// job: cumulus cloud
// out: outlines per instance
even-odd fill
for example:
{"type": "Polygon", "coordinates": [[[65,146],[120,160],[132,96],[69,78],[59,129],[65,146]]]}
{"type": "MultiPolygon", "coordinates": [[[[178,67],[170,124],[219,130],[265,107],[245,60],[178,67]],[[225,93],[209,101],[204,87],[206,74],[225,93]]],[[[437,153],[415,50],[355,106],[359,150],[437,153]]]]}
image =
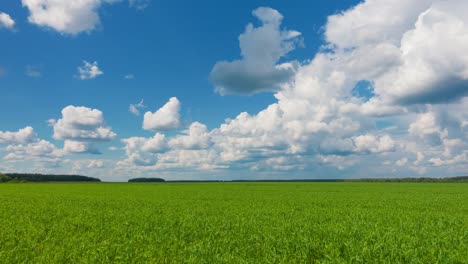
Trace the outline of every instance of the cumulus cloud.
{"type": "Polygon", "coordinates": [[[28,126],[15,132],[8,131],[4,132],[0,132],[0,144],[6,144],[8,145],[2,149],[6,154],[3,158],[5,161],[14,163],[26,161],[37,162],[47,167],[55,167],[59,165],[64,154],[61,150],[57,149],[55,145],[48,141],[38,138],[33,128],[28,126]]]}
{"type": "Polygon", "coordinates": [[[62,110],[62,118],[53,122],[53,127],[54,131],[53,138],[59,140],[64,140],[64,150],[68,152],[77,153],[84,153],[86,152],[95,154],[100,152],[93,146],[97,143],[107,142],[117,137],[110,127],[105,126],[105,122],[103,114],[100,110],[83,107],[76,107],[71,105],[66,107],[62,110]]]}
{"type": "Polygon", "coordinates": [[[253,15],[261,21],[261,26],[256,27],[252,24],[248,24],[244,33],[239,36],[239,42],[241,51],[242,59],[230,62],[226,61],[222,61],[215,64],[211,72],[210,77],[215,86],[215,90],[222,95],[227,94],[252,94],[264,91],[274,91],[279,89],[281,85],[291,80],[295,72],[296,62],[277,64],[279,60],[295,48],[300,39],[301,32],[295,31],[285,30],[281,28],[281,24],[283,17],[278,11],[267,7],[261,7],[253,11],[253,15]]]}
{"type": "Polygon", "coordinates": [[[11,17],[10,15],[2,12],[0,12],[0,28],[4,28],[11,29],[14,27],[15,23],[15,22],[11,17]]]}
{"type": "MultiPolygon", "coordinates": [[[[261,22],[260,26],[249,25],[239,39],[242,55],[241,60],[216,63],[210,75],[219,93],[252,94],[261,91],[273,91],[276,101],[261,111],[252,113],[242,112],[212,129],[196,121],[178,133],[161,133],[183,127],[180,120],[180,102],[174,97],[157,111],[144,113],[143,129],[158,132],[152,137],[131,137],[122,140],[126,156],[116,167],[141,172],[166,171],[205,171],[230,169],[231,173],[249,169],[257,174],[286,171],[299,175],[331,175],[361,177],[365,170],[369,176],[386,176],[389,171],[405,175],[416,173],[435,176],[439,172],[447,176],[466,172],[468,164],[468,136],[467,57],[464,50],[467,45],[467,2],[453,0],[441,1],[367,0],[348,10],[329,17],[324,32],[326,42],[314,57],[301,63],[277,64],[299,43],[299,32],[281,29],[282,14],[270,8],[255,9],[254,14],[261,22]],[[364,96],[356,92],[361,83],[367,83],[368,94],[364,96]]],[[[54,138],[66,141],[63,148],[68,152],[96,152],[95,144],[115,138],[115,134],[105,124],[100,110],[73,108],[72,112],[62,113],[62,119],[49,121],[54,128],[54,138]]],[[[24,136],[12,135],[19,132],[0,132],[0,141],[26,145],[39,142],[24,136]]],[[[136,105],[128,109],[134,113],[141,111],[136,105]]],[[[16,154],[12,147],[11,158],[16,154]]]]}
{"type": "Polygon", "coordinates": [[[386,135],[379,138],[373,135],[362,135],[357,137],[356,138],[355,136],[354,141],[356,148],[355,150],[358,152],[371,153],[375,153],[388,152],[394,150],[395,146],[395,142],[392,140],[390,136],[386,135]]]}
{"type": "Polygon", "coordinates": [[[149,111],[145,113],[144,118],[143,125],[143,129],[147,130],[158,131],[163,131],[174,130],[180,126],[180,102],[176,97],[172,97],[166,104],[154,113],[149,111]]]}
{"type": "Polygon", "coordinates": [[[83,32],[89,32],[97,28],[100,24],[100,19],[98,13],[98,8],[104,3],[108,3],[117,2],[114,0],[86,0],[74,1],[50,0],[22,0],[22,5],[29,10],[29,15],[28,20],[29,22],[38,26],[47,27],[64,34],[77,34],[83,32]]]}
{"type": "Polygon", "coordinates": [[[402,104],[427,103],[442,103],[456,100],[468,94],[468,57],[463,55],[468,44],[468,30],[467,26],[468,20],[465,15],[468,10],[466,3],[458,1],[435,2],[429,9],[420,14],[413,29],[406,32],[401,41],[402,61],[401,66],[378,81],[381,93],[392,98],[402,104]]]}
{"type": "Polygon", "coordinates": [[[99,67],[97,61],[95,61],[92,63],[86,62],[88,61],[83,61],[83,66],[78,67],[78,75],[79,79],[84,80],[93,79],[103,74],[103,73],[99,67]]]}
{"type": "Polygon", "coordinates": [[[37,136],[32,127],[28,126],[29,127],[22,128],[15,132],[5,131],[0,131],[0,143],[18,143],[22,144],[29,143],[37,141],[37,136]]]}
{"type": "Polygon", "coordinates": [[[423,113],[418,115],[415,121],[411,123],[408,130],[411,135],[420,139],[424,140],[431,145],[434,146],[442,144],[443,139],[447,136],[448,133],[447,130],[443,131],[442,130],[438,123],[437,118],[433,112],[423,113]]]}
{"type": "Polygon", "coordinates": [[[169,143],[172,148],[183,149],[204,149],[208,148],[212,145],[211,136],[206,126],[198,122],[193,122],[187,130],[183,131],[184,135],[180,135],[175,137],[171,139],[169,143]]]}
{"type": "Polygon", "coordinates": [[[127,159],[120,164],[132,164],[138,166],[151,166],[156,164],[157,158],[156,153],[162,153],[168,150],[167,141],[164,135],[157,133],[154,137],[150,138],[138,137],[134,137],[121,140],[125,144],[125,148],[127,159]]]}
{"type": "Polygon", "coordinates": [[[467,57],[463,55],[468,38],[467,19],[465,15],[467,8],[467,4],[461,1],[452,0],[442,1],[430,0],[412,1],[390,0],[368,0],[347,11],[329,17],[325,34],[327,40],[338,58],[334,63],[336,67],[343,67],[352,66],[353,69],[347,69],[345,73],[354,73],[354,76],[373,81],[376,96],[380,98],[380,104],[411,105],[425,103],[445,103],[458,100],[468,95],[467,83],[468,61],[467,57]],[[381,51],[372,55],[377,46],[381,51]],[[392,19],[384,19],[391,14],[392,19]],[[369,54],[375,58],[370,60],[369,54]]]}
{"type": "MultiPolygon", "coordinates": [[[[101,25],[99,14],[99,10],[103,5],[121,2],[123,0],[70,0],[66,1],[60,0],[22,0],[22,5],[28,9],[29,11],[28,21],[31,23],[41,27],[49,28],[63,34],[75,35],[84,32],[90,32],[99,28],[101,25]]],[[[129,0],[129,6],[138,10],[142,10],[149,6],[151,0],[129,0]]]]}
{"type": "Polygon", "coordinates": [[[59,150],[51,143],[45,140],[39,140],[25,144],[12,144],[6,147],[5,150],[10,153],[3,158],[9,160],[18,160],[36,158],[42,158],[40,159],[48,158],[52,158],[54,159],[63,156],[63,152],[59,150]]]}
{"type": "MultiPolygon", "coordinates": [[[[374,0],[363,2],[351,9],[329,17],[325,30],[326,45],[313,59],[296,67],[287,81],[276,87],[275,97],[277,101],[258,113],[242,113],[210,131],[203,128],[196,132],[189,129],[169,139],[169,151],[159,154],[151,167],[160,169],[189,163],[186,159],[203,160],[221,167],[246,168],[253,170],[302,170],[316,166],[331,165],[342,171],[358,165],[371,167],[374,173],[386,171],[385,166],[397,165],[399,171],[426,173],[434,166],[458,165],[458,170],[467,164],[461,161],[465,154],[468,123],[466,113],[465,58],[464,54],[466,25],[463,11],[468,5],[459,1],[428,1],[374,0]],[[362,82],[369,83],[369,95],[365,97],[355,93],[357,85],[362,82]],[[391,119],[393,130],[382,130],[377,124],[391,119]],[[206,142],[211,144],[201,147],[193,142],[206,142]]],[[[281,13],[269,8],[253,11],[263,24],[257,29],[250,24],[240,38],[243,60],[218,63],[211,73],[211,78],[222,76],[221,72],[235,72],[228,77],[243,81],[242,89],[235,85],[225,85],[227,79],[214,80],[219,93],[254,93],[263,89],[247,84],[237,69],[259,68],[267,60],[270,69],[274,68],[278,60],[292,49],[296,42],[292,39],[267,40],[272,46],[262,44],[263,50],[255,51],[256,45],[266,38],[264,32],[280,35],[281,13]],[[290,44],[282,49],[283,41],[290,44]]]]}

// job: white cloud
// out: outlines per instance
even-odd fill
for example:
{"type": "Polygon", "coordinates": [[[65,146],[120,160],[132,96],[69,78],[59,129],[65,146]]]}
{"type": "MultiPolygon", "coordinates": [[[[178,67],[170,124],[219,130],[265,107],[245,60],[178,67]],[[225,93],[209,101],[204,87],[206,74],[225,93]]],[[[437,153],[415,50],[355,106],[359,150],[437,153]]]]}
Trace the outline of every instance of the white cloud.
{"type": "Polygon", "coordinates": [[[38,140],[37,136],[32,127],[28,126],[15,132],[4,131],[0,131],[0,143],[18,143],[22,144],[34,142],[38,140]]]}
{"type": "Polygon", "coordinates": [[[2,149],[7,154],[2,159],[8,162],[13,163],[28,161],[39,163],[46,167],[54,167],[59,166],[61,159],[64,155],[63,151],[56,148],[56,146],[48,141],[38,138],[33,128],[28,126],[15,132],[5,131],[7,132],[0,132],[0,144],[6,144],[8,145],[2,149]]]}
{"type": "Polygon", "coordinates": [[[408,132],[413,136],[424,140],[433,146],[442,144],[442,140],[447,136],[447,130],[443,131],[438,124],[435,114],[432,112],[429,112],[418,115],[416,120],[410,124],[408,132]]]}
{"type": "MultiPolygon", "coordinates": [[[[199,169],[203,167],[275,171],[284,170],[305,170],[318,171],[323,167],[325,173],[331,173],[333,169],[360,172],[358,168],[366,168],[371,176],[388,176],[387,172],[392,171],[407,175],[415,172],[433,175],[437,172],[454,173],[465,171],[467,163],[462,160],[467,155],[468,121],[468,98],[456,87],[450,82],[434,86],[434,79],[442,80],[451,75],[459,84],[465,77],[465,53],[461,47],[465,47],[465,33],[468,23],[459,23],[467,18],[461,15],[468,4],[451,0],[442,2],[436,1],[368,0],[349,10],[329,18],[325,34],[328,42],[314,58],[296,67],[291,82],[282,83],[274,95],[277,101],[257,113],[241,113],[210,131],[201,124],[191,127],[180,134],[167,138],[169,147],[167,151],[153,155],[150,162],[144,162],[147,170],[162,170],[186,168],[199,169]],[[356,84],[363,80],[368,81],[371,92],[369,98],[354,95],[356,84]],[[409,100],[416,94],[426,97],[423,101],[409,100]],[[450,170],[436,170],[437,166],[447,169],[451,165],[450,170]],[[412,74],[407,79],[404,74],[406,70],[412,74]],[[397,80],[401,80],[398,87],[394,86],[397,80]],[[447,95],[436,94],[445,91],[447,95]]],[[[256,28],[249,26],[241,38],[243,60],[224,63],[228,69],[236,69],[237,64],[247,67],[246,60],[255,65],[264,63],[266,54],[274,50],[278,56],[270,56],[270,66],[278,62],[274,59],[284,55],[275,41],[271,41],[276,49],[265,48],[265,53],[256,53],[254,48],[266,36],[256,32],[269,31],[277,33],[283,16],[273,9],[258,9],[255,15],[262,20],[263,26],[256,28]]],[[[229,90],[229,92],[252,93],[259,91],[244,83],[243,90],[229,90]]]]}
{"type": "Polygon", "coordinates": [[[129,111],[133,114],[137,116],[141,115],[140,114],[139,108],[140,109],[142,109],[146,107],[144,104],[143,98],[138,104],[130,104],[129,107],[129,111]]]}
{"type": "Polygon", "coordinates": [[[174,130],[180,126],[180,102],[176,97],[172,97],[165,105],[155,112],[153,113],[149,111],[145,113],[144,118],[143,125],[143,129],[148,130],[159,131],[163,131],[174,130]]]}
{"type": "Polygon", "coordinates": [[[83,107],[67,106],[62,111],[62,118],[56,121],[53,126],[54,130],[54,139],[60,140],[64,140],[64,148],[67,152],[80,153],[86,152],[93,153],[98,153],[98,150],[93,147],[97,143],[110,141],[116,137],[116,135],[110,127],[106,127],[104,118],[102,113],[100,110],[83,107]]]}
{"type": "Polygon", "coordinates": [[[420,14],[429,8],[433,0],[419,0],[415,1],[395,0],[367,0],[346,11],[328,17],[328,21],[326,25],[325,34],[326,40],[341,49],[360,47],[382,43],[399,44],[402,36],[405,32],[413,28],[415,22],[420,14]],[[388,14],[392,14],[391,19],[388,19],[388,14]]]}
{"type": "Polygon", "coordinates": [[[98,64],[95,60],[93,63],[86,62],[88,61],[83,61],[83,66],[78,67],[78,71],[79,75],[78,74],[79,79],[84,80],[93,79],[103,74],[103,72],[99,69],[98,64]]]}
{"type": "Polygon", "coordinates": [[[72,0],[68,1],[58,0],[22,0],[22,5],[29,9],[29,14],[28,21],[33,24],[44,27],[50,28],[64,34],[77,34],[83,32],[89,32],[97,28],[100,24],[100,19],[98,13],[99,7],[104,3],[117,2],[113,0],[72,0]]]}
{"type": "Polygon", "coordinates": [[[281,85],[291,80],[295,72],[296,62],[289,63],[277,64],[279,60],[295,48],[299,39],[300,33],[296,31],[290,31],[281,29],[281,24],[283,17],[278,11],[267,7],[261,7],[253,11],[253,15],[261,21],[262,25],[254,28],[253,24],[248,24],[244,33],[239,36],[239,40],[242,57],[242,59],[230,62],[222,61],[215,64],[210,75],[210,77],[215,86],[215,90],[222,95],[227,94],[252,94],[264,91],[274,91],[279,89],[281,85]]]}
{"type": "Polygon", "coordinates": [[[12,29],[14,27],[15,23],[15,22],[11,17],[10,15],[2,12],[0,12],[0,28],[5,27],[3,28],[12,29]]]}
{"type": "MultiPolygon", "coordinates": [[[[101,25],[99,14],[99,9],[104,5],[122,2],[122,0],[44,0],[22,0],[22,5],[29,10],[28,22],[29,22],[38,26],[52,29],[62,34],[66,34],[75,35],[84,32],[90,32],[99,28],[101,25]]],[[[129,6],[137,9],[142,10],[149,6],[151,0],[129,0],[129,6]]]]}
{"type": "Polygon", "coordinates": [[[379,138],[373,135],[362,135],[357,137],[356,138],[355,136],[354,141],[356,148],[355,150],[358,152],[373,153],[377,153],[393,151],[395,147],[395,143],[390,136],[386,135],[379,138]]]}
{"type": "Polygon", "coordinates": [[[204,149],[208,148],[212,145],[211,136],[206,126],[198,122],[195,122],[190,125],[189,129],[183,132],[186,135],[180,135],[175,137],[171,139],[169,143],[172,148],[181,149],[204,149]]]}
{"type": "Polygon", "coordinates": [[[387,74],[377,81],[378,92],[385,96],[404,104],[423,103],[438,103],[456,100],[468,94],[468,56],[463,55],[468,45],[468,33],[466,13],[468,10],[467,3],[451,0],[443,2],[436,2],[428,9],[420,14],[414,28],[406,32],[401,39],[402,65],[394,71],[387,74]]]}
{"type": "Polygon", "coordinates": [[[37,157],[41,158],[48,157],[52,157],[54,158],[63,156],[63,152],[59,150],[51,143],[45,140],[39,140],[25,144],[13,144],[6,147],[5,150],[10,153],[4,159],[24,159],[37,157]]]}

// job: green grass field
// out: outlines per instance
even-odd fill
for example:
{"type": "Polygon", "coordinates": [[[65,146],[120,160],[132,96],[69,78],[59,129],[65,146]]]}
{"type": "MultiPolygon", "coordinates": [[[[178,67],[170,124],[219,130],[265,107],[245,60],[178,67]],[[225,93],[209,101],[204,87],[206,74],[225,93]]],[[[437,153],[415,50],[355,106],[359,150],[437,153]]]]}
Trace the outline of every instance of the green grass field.
{"type": "Polygon", "coordinates": [[[0,263],[6,263],[468,263],[468,184],[367,183],[260,183],[112,184],[0,184],[0,263]]]}

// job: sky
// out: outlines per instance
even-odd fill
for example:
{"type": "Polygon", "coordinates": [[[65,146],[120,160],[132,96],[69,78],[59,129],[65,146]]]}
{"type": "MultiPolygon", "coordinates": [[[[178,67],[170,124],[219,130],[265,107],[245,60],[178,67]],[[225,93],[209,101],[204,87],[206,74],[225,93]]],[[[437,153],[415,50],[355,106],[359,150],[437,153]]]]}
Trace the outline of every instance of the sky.
{"type": "Polygon", "coordinates": [[[136,177],[160,177],[171,180],[298,179],[393,177],[437,177],[466,175],[468,171],[468,19],[468,2],[456,0],[271,1],[91,0],[17,0],[0,2],[0,92],[2,107],[0,114],[0,172],[16,172],[78,174],[96,177],[106,181],[124,181],[136,177]]]}

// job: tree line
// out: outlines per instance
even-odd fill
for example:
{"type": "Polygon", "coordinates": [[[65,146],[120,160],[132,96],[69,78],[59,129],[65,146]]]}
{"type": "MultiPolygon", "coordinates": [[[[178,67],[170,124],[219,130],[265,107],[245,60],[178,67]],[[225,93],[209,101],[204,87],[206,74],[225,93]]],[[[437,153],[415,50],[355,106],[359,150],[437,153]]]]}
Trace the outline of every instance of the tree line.
{"type": "Polygon", "coordinates": [[[128,182],[165,182],[165,180],[161,178],[132,178],[134,179],[129,179],[128,182]]]}
{"type": "Polygon", "coordinates": [[[0,182],[100,182],[100,179],[85,176],[77,175],[64,175],[42,174],[38,174],[16,173],[9,173],[1,174],[0,172],[0,182]]]}

